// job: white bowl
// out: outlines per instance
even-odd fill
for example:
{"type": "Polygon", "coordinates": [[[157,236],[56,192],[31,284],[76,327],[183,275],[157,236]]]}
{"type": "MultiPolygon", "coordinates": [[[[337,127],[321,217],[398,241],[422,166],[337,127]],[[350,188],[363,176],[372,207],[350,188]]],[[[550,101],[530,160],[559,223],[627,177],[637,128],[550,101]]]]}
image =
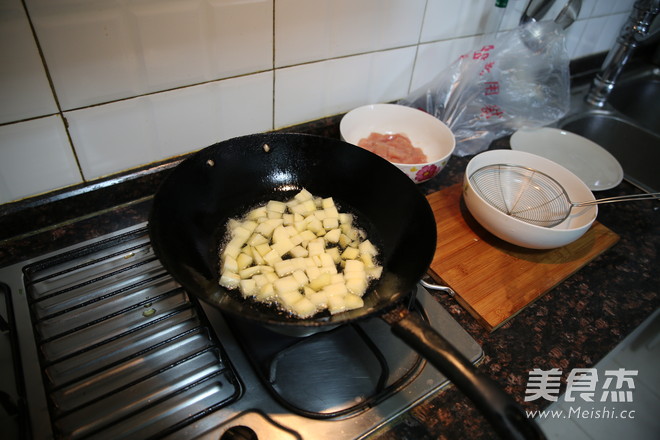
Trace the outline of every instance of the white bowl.
{"type": "Polygon", "coordinates": [[[495,164],[506,164],[517,165],[536,169],[547,174],[559,182],[565,189],[571,201],[576,202],[594,200],[594,195],[583,181],[567,169],[551,160],[526,152],[510,150],[491,150],[477,155],[468,163],[464,177],[463,198],[468,209],[475,219],[487,230],[496,236],[515,245],[535,249],[549,249],[561,247],[578,239],[589,229],[596,218],[598,211],[597,206],[573,207],[569,216],[561,223],[551,228],[534,225],[512,217],[494,207],[481,197],[472,186],[469,177],[477,170],[485,166],[495,164]]]}
{"type": "Polygon", "coordinates": [[[357,146],[361,138],[366,138],[373,132],[384,134],[405,134],[414,146],[421,149],[427,157],[428,162],[417,164],[404,164],[392,162],[415,182],[420,183],[435,177],[445,167],[455,148],[455,138],[450,129],[440,120],[425,112],[410,107],[394,104],[373,104],[357,108],[347,113],[340,122],[340,131],[342,139],[357,146]]]}

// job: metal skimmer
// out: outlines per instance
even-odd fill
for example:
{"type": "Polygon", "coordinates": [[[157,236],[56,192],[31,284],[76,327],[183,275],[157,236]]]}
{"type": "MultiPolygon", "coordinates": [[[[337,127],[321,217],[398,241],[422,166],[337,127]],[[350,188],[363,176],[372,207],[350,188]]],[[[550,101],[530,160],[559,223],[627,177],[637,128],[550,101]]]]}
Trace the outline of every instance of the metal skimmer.
{"type": "Polygon", "coordinates": [[[483,167],[475,171],[469,178],[471,183],[480,196],[497,209],[519,220],[536,225],[546,227],[553,227],[564,221],[570,214],[572,208],[599,204],[650,199],[658,199],[659,193],[648,193],[620,196],[581,202],[572,202],[562,185],[550,176],[536,169],[516,165],[504,164],[496,164],[483,167]]]}

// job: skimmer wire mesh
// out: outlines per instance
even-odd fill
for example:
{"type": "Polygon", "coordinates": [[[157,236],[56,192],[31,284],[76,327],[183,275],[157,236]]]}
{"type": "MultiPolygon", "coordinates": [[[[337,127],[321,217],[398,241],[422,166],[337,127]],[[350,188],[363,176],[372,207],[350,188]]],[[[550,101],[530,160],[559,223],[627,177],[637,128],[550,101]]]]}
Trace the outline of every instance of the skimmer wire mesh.
{"type": "Polygon", "coordinates": [[[471,183],[480,196],[494,207],[506,214],[532,224],[548,227],[561,223],[569,214],[571,207],[567,194],[561,185],[549,176],[539,171],[521,166],[504,164],[497,164],[483,167],[474,172],[470,177],[471,183]]]}

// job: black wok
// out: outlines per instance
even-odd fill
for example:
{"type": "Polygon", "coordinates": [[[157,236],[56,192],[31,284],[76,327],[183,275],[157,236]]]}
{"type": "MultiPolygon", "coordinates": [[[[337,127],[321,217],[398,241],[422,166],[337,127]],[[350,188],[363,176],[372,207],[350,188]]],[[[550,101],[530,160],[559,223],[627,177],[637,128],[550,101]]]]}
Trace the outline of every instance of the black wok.
{"type": "Polygon", "coordinates": [[[421,354],[467,395],[487,418],[499,434],[507,438],[543,438],[533,420],[528,420],[518,405],[489,378],[480,374],[473,365],[443,338],[415,314],[409,313],[404,305],[405,299],[428,269],[434,255],[436,243],[436,227],[433,213],[425,198],[410,179],[389,162],[358,147],[333,139],[297,134],[258,134],[228,140],[208,147],[191,156],[178,165],[164,181],[155,196],[149,222],[150,237],[155,251],[165,268],[188,292],[225,312],[261,325],[285,329],[321,329],[376,315],[391,324],[393,332],[421,354]],[[334,315],[327,314],[306,319],[296,319],[287,314],[244,300],[240,296],[219,286],[219,267],[218,252],[227,220],[241,216],[250,208],[272,199],[287,200],[303,188],[320,197],[332,196],[341,209],[355,213],[369,237],[381,249],[380,262],[384,268],[382,277],[364,297],[365,307],[334,315]]]}

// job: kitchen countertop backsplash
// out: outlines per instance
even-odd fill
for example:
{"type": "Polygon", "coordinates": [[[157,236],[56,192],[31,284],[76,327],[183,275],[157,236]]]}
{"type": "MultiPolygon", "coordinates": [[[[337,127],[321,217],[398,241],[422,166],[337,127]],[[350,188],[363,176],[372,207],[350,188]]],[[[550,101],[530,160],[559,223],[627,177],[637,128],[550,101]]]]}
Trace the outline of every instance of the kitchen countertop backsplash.
{"type": "MultiPolygon", "coordinates": [[[[244,134],[278,129],[342,113],[360,105],[397,100],[426,82],[463,53],[479,45],[489,14],[494,12],[494,0],[387,0],[338,1],[334,0],[261,0],[246,2],[196,0],[138,1],[73,0],[65,2],[6,0],[0,7],[0,102],[0,205],[61,189],[102,181],[110,176],[193,151],[217,141],[244,134]]],[[[634,0],[585,0],[577,21],[568,29],[566,45],[571,58],[575,59],[609,49],[634,0]]],[[[527,1],[510,0],[500,29],[515,28],[527,1]]],[[[561,8],[565,2],[559,0],[553,8],[561,8]]]]}

